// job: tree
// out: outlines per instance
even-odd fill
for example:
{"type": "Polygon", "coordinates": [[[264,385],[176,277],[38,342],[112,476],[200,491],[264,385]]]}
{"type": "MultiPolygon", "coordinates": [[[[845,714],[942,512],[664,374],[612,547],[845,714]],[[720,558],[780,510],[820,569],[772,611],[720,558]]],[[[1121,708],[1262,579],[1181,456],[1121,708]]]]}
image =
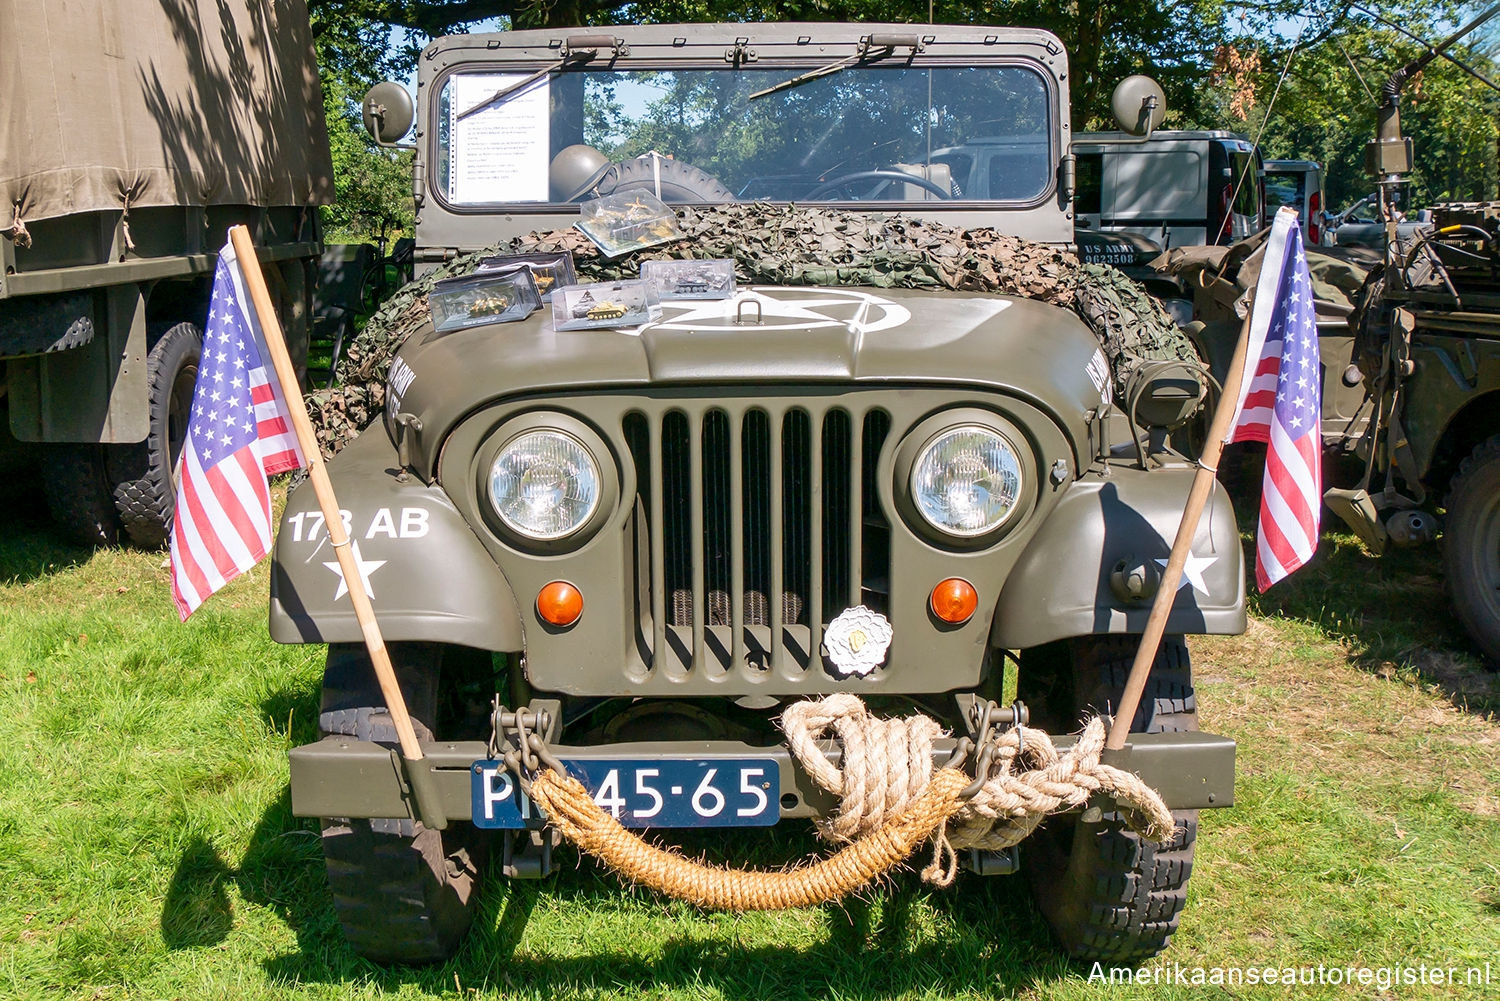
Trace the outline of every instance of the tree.
{"type": "Polygon", "coordinates": [[[401,67],[405,55],[390,44],[391,30],[387,24],[343,11],[336,14],[314,8],[310,13],[323,91],[325,112],[334,171],[335,203],[322,212],[327,242],[367,242],[411,231],[415,217],[411,191],[411,154],[381,148],[372,141],[361,124],[358,101],[369,83],[401,67]]]}
{"type": "MultiPolygon", "coordinates": [[[[1433,25],[1457,22],[1457,8],[1411,8],[1402,30],[1363,16],[1352,16],[1338,32],[1294,47],[1289,40],[1273,46],[1248,36],[1232,40],[1225,45],[1263,54],[1249,79],[1220,78],[1198,112],[1198,124],[1237,128],[1260,139],[1267,158],[1313,159],[1325,165],[1328,207],[1336,209],[1371,191],[1373,182],[1363,169],[1364,145],[1374,138],[1377,100],[1383,83],[1396,70],[1426,49],[1409,35],[1437,40],[1446,32],[1433,25]],[[1232,108],[1232,98],[1247,85],[1254,98],[1242,117],[1232,108]]],[[[1403,133],[1414,141],[1415,169],[1410,176],[1409,205],[1421,206],[1434,201],[1491,198],[1496,189],[1496,149],[1500,96],[1453,63],[1437,60],[1404,86],[1401,102],[1403,133]]],[[[1482,49],[1465,44],[1452,51],[1457,59],[1493,76],[1495,63],[1482,49]]],[[[1383,12],[1387,22],[1395,20],[1396,12],[1383,12]]]]}

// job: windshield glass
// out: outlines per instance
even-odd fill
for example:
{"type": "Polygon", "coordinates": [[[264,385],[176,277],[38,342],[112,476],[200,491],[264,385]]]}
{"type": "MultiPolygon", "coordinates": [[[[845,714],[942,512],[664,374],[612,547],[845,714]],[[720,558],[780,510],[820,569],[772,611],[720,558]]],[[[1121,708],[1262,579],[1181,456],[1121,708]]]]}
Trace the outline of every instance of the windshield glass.
{"type": "Polygon", "coordinates": [[[813,67],[742,70],[561,71],[493,100],[495,94],[526,79],[528,72],[456,72],[441,82],[432,173],[445,200],[460,205],[571,202],[621,186],[650,190],[660,183],[664,200],[682,202],[745,200],[1032,202],[1045,196],[1054,177],[1053,98],[1042,74],[1023,65],[930,68],[880,67],[851,67],[753,99],[751,95],[797,76],[813,67]]]}
{"type": "Polygon", "coordinates": [[[1289,206],[1299,211],[1303,209],[1306,175],[1300,172],[1278,173],[1267,172],[1265,179],[1265,189],[1269,210],[1276,207],[1289,206]]]}

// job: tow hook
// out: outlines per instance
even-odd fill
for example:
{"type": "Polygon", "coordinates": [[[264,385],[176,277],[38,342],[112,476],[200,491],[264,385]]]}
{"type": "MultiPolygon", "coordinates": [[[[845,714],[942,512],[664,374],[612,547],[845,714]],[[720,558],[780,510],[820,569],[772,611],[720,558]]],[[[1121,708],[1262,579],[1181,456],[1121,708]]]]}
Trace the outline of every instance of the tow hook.
{"type": "MultiPolygon", "coordinates": [[[[550,768],[566,775],[566,769],[549,747],[548,740],[556,738],[561,728],[561,703],[556,700],[537,700],[535,705],[509,710],[496,699],[492,713],[489,752],[491,758],[503,760],[508,770],[514,774],[523,793],[529,795],[531,782],[542,768],[550,768]]],[[[541,879],[553,871],[552,851],[560,841],[560,834],[549,826],[541,830],[522,830],[503,833],[502,872],[508,879],[541,879]]]]}
{"type": "MultiPolygon", "coordinates": [[[[971,694],[956,696],[969,735],[959,739],[945,767],[958,767],[971,752],[975,751],[974,779],[959,795],[967,800],[977,794],[989,777],[998,745],[998,738],[1013,729],[1016,733],[1018,757],[1024,750],[1024,728],[1029,722],[1029,709],[1018,700],[1007,707],[971,694]]],[[[999,850],[983,850],[975,848],[962,853],[959,862],[960,866],[980,876],[1009,875],[1019,870],[1018,845],[999,850]]]]}

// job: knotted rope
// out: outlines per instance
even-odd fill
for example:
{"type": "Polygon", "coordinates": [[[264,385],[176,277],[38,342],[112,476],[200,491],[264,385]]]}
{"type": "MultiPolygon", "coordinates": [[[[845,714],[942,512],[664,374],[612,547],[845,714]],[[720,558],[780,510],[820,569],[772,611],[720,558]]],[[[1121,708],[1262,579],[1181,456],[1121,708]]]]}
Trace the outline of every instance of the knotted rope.
{"type": "MultiPolygon", "coordinates": [[[[993,737],[994,747],[985,781],[935,832],[933,862],[922,871],[923,879],[941,886],[951,885],[957,870],[958,849],[999,850],[1013,846],[1032,833],[1049,814],[1084,805],[1095,793],[1105,793],[1141,814],[1125,818],[1139,834],[1159,843],[1171,837],[1175,824],[1162,798],[1134,774],[1099,762],[1106,738],[1104,721],[1096,717],[1089,721],[1072,749],[1060,754],[1045,731],[1020,726],[993,737]]],[[[821,700],[794,704],[782,716],[790,750],[819,786],[842,799],[838,812],[820,823],[820,829],[830,840],[850,840],[864,835],[906,809],[908,803],[926,787],[932,772],[933,740],[942,733],[939,724],[924,715],[885,720],[872,717],[858,696],[839,694],[821,700]],[[831,729],[844,748],[842,772],[830,763],[815,742],[831,729]]]]}
{"type": "Polygon", "coordinates": [[[706,865],[647,843],[605,813],[579,781],[548,769],[531,781],[529,795],[564,837],[629,879],[705,908],[744,911],[807,906],[846,895],[895,867],[931,837],[935,856],[921,875],[939,886],[950,886],[956,874],[958,848],[998,849],[1014,845],[1033,831],[1049,813],[1082,805],[1095,793],[1105,793],[1138,814],[1125,813],[1126,821],[1144,837],[1161,843],[1173,834],[1174,822],[1162,798],[1133,774],[1099,762],[1105,738],[1103,720],[1091,719],[1073,749],[1060,754],[1043,731],[1019,727],[997,737],[986,779],[970,799],[963,795],[972,780],[957,768],[932,769],[932,747],[942,728],[924,715],[885,721],[872,716],[858,697],[842,694],[789,707],[781,720],[792,753],[821,787],[842,798],[839,810],[819,825],[825,837],[850,843],[829,857],[781,871],[743,871],[706,865]],[[831,730],[844,747],[842,771],[831,764],[815,741],[831,730]]]}
{"type": "Polygon", "coordinates": [[[18,198],[13,205],[13,220],[6,233],[15,243],[18,247],[29,248],[32,242],[30,234],[24,222],[21,210],[21,202],[18,198]]]}

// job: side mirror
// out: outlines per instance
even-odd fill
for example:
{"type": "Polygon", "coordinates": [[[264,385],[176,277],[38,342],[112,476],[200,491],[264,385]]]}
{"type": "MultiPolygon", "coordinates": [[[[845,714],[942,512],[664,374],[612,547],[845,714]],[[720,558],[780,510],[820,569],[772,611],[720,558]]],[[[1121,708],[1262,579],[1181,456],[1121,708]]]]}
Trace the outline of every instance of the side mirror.
{"type": "Polygon", "coordinates": [[[361,107],[363,124],[367,132],[382,146],[392,146],[398,144],[411,128],[415,113],[414,103],[408,91],[401,85],[391,81],[385,81],[372,86],[364,97],[361,107]]]}
{"type": "Polygon", "coordinates": [[[1112,113],[1121,130],[1133,136],[1148,138],[1163,122],[1167,108],[1164,91],[1153,78],[1143,75],[1132,75],[1119,82],[1112,94],[1111,101],[1112,113]]]}

